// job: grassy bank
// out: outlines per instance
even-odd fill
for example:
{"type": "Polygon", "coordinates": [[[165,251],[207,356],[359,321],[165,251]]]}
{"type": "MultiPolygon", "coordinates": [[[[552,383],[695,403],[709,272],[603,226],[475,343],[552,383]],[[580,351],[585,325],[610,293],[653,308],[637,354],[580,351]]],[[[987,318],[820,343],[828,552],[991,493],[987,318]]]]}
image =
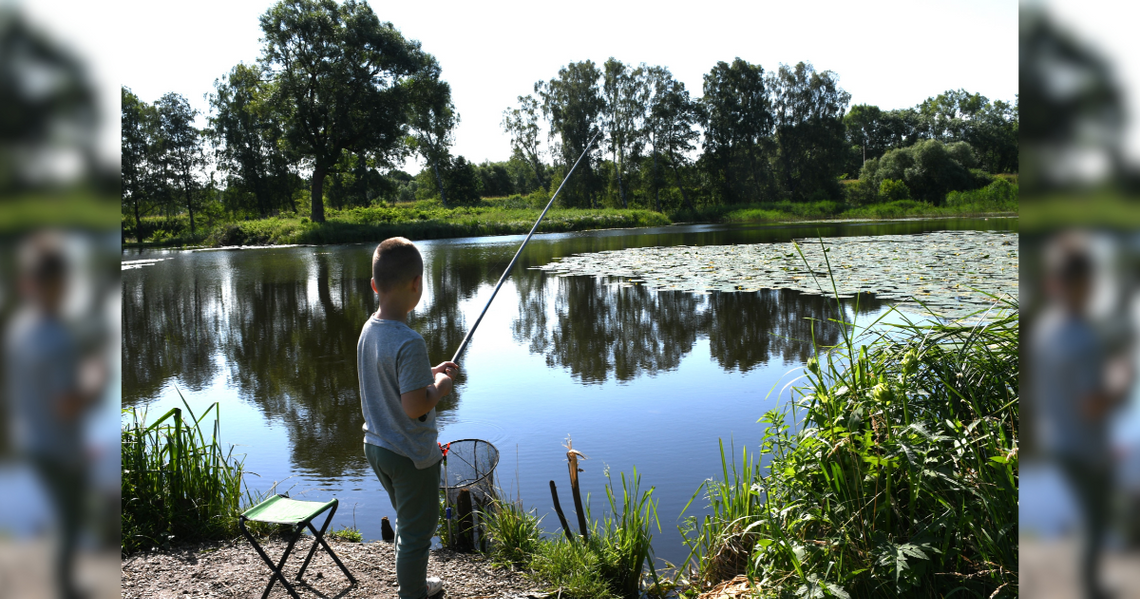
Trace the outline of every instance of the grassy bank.
{"type": "Polygon", "coordinates": [[[824,201],[795,203],[787,201],[734,206],[730,205],[699,207],[693,210],[680,210],[670,215],[672,222],[710,222],[721,223],[790,222],[809,220],[822,220],[920,218],[963,217],[1018,212],[1018,186],[1015,180],[1000,177],[985,187],[973,190],[949,193],[941,206],[936,206],[920,201],[905,199],[859,205],[838,201],[824,201]]]}
{"type": "MultiPolygon", "coordinates": [[[[199,227],[195,235],[190,235],[188,220],[184,217],[169,219],[149,217],[143,219],[144,245],[162,246],[207,245],[333,244],[381,240],[393,236],[403,236],[413,239],[431,239],[528,233],[542,210],[504,199],[485,200],[480,206],[447,208],[430,201],[394,206],[359,207],[344,210],[328,209],[325,223],[315,223],[300,215],[283,215],[265,219],[209,223],[199,227]]],[[[563,232],[593,229],[659,226],[671,223],[665,215],[648,210],[590,209],[552,209],[540,226],[539,232],[563,232]]],[[[133,225],[124,220],[124,246],[134,245],[133,225]]]]}
{"type": "Polygon", "coordinates": [[[742,453],[740,464],[722,453],[723,473],[697,491],[711,504],[711,516],[688,520],[687,543],[691,550],[688,577],[695,592],[739,573],[747,574],[765,596],[873,597],[884,596],[1017,596],[1018,439],[1018,305],[1010,303],[1005,317],[981,326],[929,324],[894,327],[864,347],[849,338],[840,347],[828,348],[810,361],[789,408],[764,415],[766,433],[759,452],[772,460],[762,469],[751,452],[742,453]]]}
{"type": "MultiPolygon", "coordinates": [[[[185,215],[143,217],[141,230],[142,243],[137,243],[137,227],[129,216],[122,217],[123,246],[142,246],[324,244],[374,241],[397,235],[415,240],[528,233],[544,204],[530,197],[486,198],[476,206],[445,208],[435,200],[388,206],[359,207],[341,210],[328,208],[325,223],[312,223],[304,214],[288,213],[264,219],[232,220],[219,213],[199,215],[195,234],[189,232],[189,218],[185,215]]],[[[984,189],[950,193],[941,207],[907,199],[860,205],[840,201],[790,202],[705,206],[665,214],[646,209],[552,209],[540,226],[539,232],[562,232],[609,228],[652,227],[684,222],[729,223],[774,223],[816,220],[930,218],[1018,212],[1018,190],[1016,179],[998,178],[984,189]]]]}

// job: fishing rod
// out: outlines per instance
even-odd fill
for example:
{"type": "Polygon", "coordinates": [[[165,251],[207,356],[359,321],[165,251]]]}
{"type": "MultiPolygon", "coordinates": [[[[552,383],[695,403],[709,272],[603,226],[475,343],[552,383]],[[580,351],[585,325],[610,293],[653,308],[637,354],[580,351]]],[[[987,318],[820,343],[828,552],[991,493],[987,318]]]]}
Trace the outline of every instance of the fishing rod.
{"type": "Polygon", "coordinates": [[[588,152],[593,144],[601,133],[600,130],[590,141],[582,153],[560,185],[538,218],[501,276],[486,305],[472,326],[466,334],[454,355],[451,361],[456,363],[466,347],[471,337],[489,308],[497,293],[507,278],[513,267],[527,244],[536,231],[547,212],[551,207],[555,199],[582,159],[588,152]]]}

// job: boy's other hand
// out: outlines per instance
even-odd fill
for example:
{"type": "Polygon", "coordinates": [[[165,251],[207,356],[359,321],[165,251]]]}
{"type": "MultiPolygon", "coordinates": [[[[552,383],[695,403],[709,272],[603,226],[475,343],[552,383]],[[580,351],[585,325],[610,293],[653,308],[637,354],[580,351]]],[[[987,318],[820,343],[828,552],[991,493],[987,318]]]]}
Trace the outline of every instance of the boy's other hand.
{"type": "Polygon", "coordinates": [[[458,372],[459,368],[456,363],[450,361],[446,361],[441,363],[432,369],[433,375],[444,374],[450,378],[454,379],[458,372]]]}

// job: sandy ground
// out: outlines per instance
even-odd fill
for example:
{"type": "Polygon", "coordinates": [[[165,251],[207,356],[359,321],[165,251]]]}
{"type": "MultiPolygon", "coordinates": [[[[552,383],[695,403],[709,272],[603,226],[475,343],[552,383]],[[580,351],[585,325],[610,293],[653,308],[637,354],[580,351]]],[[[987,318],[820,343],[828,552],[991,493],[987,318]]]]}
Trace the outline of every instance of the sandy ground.
{"type": "MultiPolygon", "coordinates": [[[[1022,537],[1019,544],[1019,588],[1021,596],[1044,599],[1075,599],[1080,597],[1077,581],[1077,569],[1076,562],[1078,547],[1077,539],[1070,537],[1061,537],[1053,539],[1035,539],[1022,537]]],[[[1140,599],[1140,550],[1106,552],[1101,572],[1103,586],[1115,599],[1140,599]]]]}
{"type": "MultiPolygon", "coordinates": [[[[45,539],[11,540],[0,540],[0,599],[54,599],[57,595],[49,569],[52,558],[52,543],[45,539]]],[[[120,560],[119,553],[115,551],[102,553],[84,552],[78,556],[77,584],[93,599],[109,599],[120,596],[120,578],[117,572],[120,560]]]]}
{"type": "MultiPolygon", "coordinates": [[[[164,552],[141,553],[121,560],[122,598],[238,597],[260,597],[269,579],[270,570],[247,541],[241,540],[164,552]]],[[[305,574],[304,581],[293,585],[302,598],[395,598],[397,594],[392,544],[382,542],[352,543],[334,540],[329,543],[358,582],[352,585],[323,549],[319,549],[305,574]]],[[[534,583],[517,572],[494,567],[482,556],[439,550],[432,552],[427,573],[444,580],[444,597],[476,599],[523,599],[548,597],[534,583]]],[[[283,570],[292,583],[310,546],[311,537],[303,537],[283,570]]],[[[263,544],[271,557],[276,560],[284,550],[285,541],[273,540],[263,544]]],[[[270,598],[288,598],[288,593],[278,581],[270,594],[270,598]]]]}

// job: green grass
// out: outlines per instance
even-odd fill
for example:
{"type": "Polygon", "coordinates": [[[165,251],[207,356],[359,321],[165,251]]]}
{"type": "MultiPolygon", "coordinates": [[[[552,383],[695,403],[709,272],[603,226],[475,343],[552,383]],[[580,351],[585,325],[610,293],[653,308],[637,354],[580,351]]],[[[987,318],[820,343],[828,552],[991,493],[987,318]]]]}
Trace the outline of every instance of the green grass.
{"type": "Polygon", "coordinates": [[[635,469],[631,477],[621,476],[622,493],[620,499],[607,472],[606,494],[609,511],[600,521],[591,518],[588,498],[585,506],[590,532],[588,539],[575,535],[572,542],[560,531],[554,536],[544,536],[539,519],[531,512],[525,512],[517,502],[496,501],[485,518],[490,543],[489,552],[496,563],[524,568],[535,579],[563,597],[574,599],[636,598],[641,595],[644,582],[658,583],[651,546],[653,525],[660,529],[652,488],[642,492],[640,478],[635,469]]]}
{"type": "Polygon", "coordinates": [[[670,215],[674,222],[754,223],[763,222],[776,223],[810,220],[881,219],[968,216],[1002,213],[1016,213],[1018,209],[1016,186],[1000,180],[983,189],[966,192],[952,192],[947,200],[953,195],[955,203],[942,206],[934,206],[923,202],[907,199],[856,206],[834,201],[826,201],[795,203],[786,201],[735,206],[710,206],[700,207],[695,210],[681,210],[670,215]],[[983,191],[1000,184],[1012,188],[1012,194],[983,195],[983,191]]]}
{"type": "Polygon", "coordinates": [[[214,402],[201,417],[195,417],[189,407],[172,409],[150,424],[135,408],[122,410],[125,421],[121,430],[121,479],[122,501],[121,524],[121,549],[125,554],[156,547],[166,547],[178,543],[233,538],[237,533],[237,518],[249,497],[242,489],[243,465],[228,452],[224,452],[217,438],[218,424],[218,404],[214,402]],[[211,412],[215,415],[213,435],[207,440],[202,429],[202,422],[211,412]]]}
{"type": "Polygon", "coordinates": [[[528,512],[523,509],[521,502],[497,499],[480,515],[491,540],[489,553],[495,565],[523,567],[527,566],[539,549],[542,535],[541,524],[542,519],[534,514],[534,510],[528,512]]]}
{"type": "MultiPolygon", "coordinates": [[[[144,217],[145,244],[159,246],[206,245],[330,244],[381,240],[393,236],[403,236],[413,239],[428,239],[527,233],[542,209],[527,207],[527,202],[502,198],[481,202],[480,206],[444,208],[438,202],[424,201],[406,205],[361,207],[343,210],[327,209],[325,223],[313,223],[306,216],[282,215],[264,219],[223,222],[199,226],[195,236],[188,233],[188,219],[183,215],[168,219],[163,217],[144,217]]],[[[552,209],[540,226],[539,232],[562,232],[592,229],[658,226],[670,224],[668,218],[657,212],[635,209],[552,209]]],[[[123,220],[127,238],[132,239],[134,230],[127,218],[123,220]]]]}
{"type": "Polygon", "coordinates": [[[354,527],[346,527],[327,533],[327,536],[336,539],[348,542],[359,543],[363,541],[363,536],[361,532],[354,527]]]}
{"type": "Polygon", "coordinates": [[[985,323],[968,325],[935,321],[886,326],[857,339],[855,323],[844,323],[845,338],[837,347],[819,348],[809,363],[787,409],[769,411],[761,420],[767,429],[759,451],[772,459],[766,468],[758,468],[746,453],[741,471],[727,465],[722,450],[723,478],[703,486],[713,514],[701,522],[690,521],[685,533],[692,553],[686,574],[693,592],[742,570],[772,597],[1017,596],[1018,380],[1018,305],[1010,300],[985,323]]]}

